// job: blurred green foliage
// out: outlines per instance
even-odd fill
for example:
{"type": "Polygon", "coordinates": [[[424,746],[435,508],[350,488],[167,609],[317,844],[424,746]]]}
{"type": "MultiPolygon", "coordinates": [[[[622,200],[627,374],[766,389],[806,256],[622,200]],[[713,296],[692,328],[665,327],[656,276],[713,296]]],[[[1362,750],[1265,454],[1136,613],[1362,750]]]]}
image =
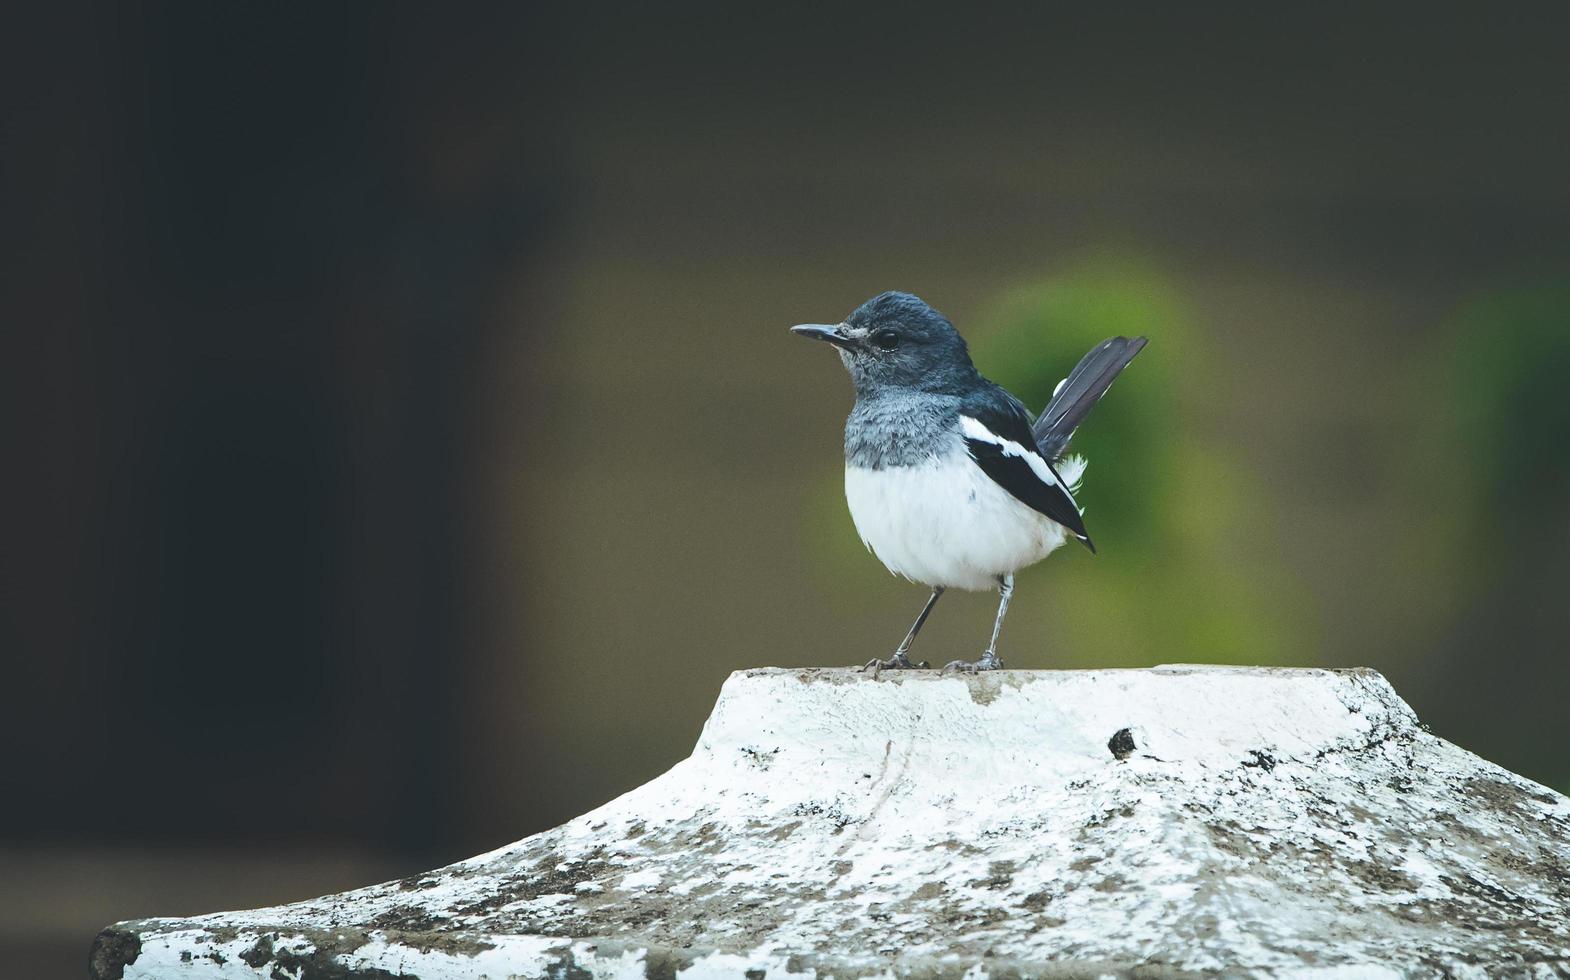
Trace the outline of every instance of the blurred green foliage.
{"type": "Polygon", "coordinates": [[[1079,499],[1101,551],[1089,568],[1056,567],[1047,561],[1028,574],[1050,598],[1072,665],[1143,665],[1171,659],[1175,650],[1204,650],[1216,662],[1282,663],[1302,660],[1310,650],[1314,631],[1285,565],[1251,562],[1248,551],[1234,547],[1236,535],[1269,523],[1267,496],[1237,455],[1210,443],[1200,422],[1205,398],[1186,385],[1210,383],[1198,367],[1211,363],[1181,288],[1152,264],[1132,257],[1102,256],[1004,296],[971,330],[974,357],[984,372],[1039,410],[1082,353],[1111,335],[1146,335],[1151,341],[1078,432],[1070,449],[1091,460],[1079,499]]]}
{"type": "Polygon", "coordinates": [[[1399,492],[1411,516],[1400,541],[1400,567],[1414,580],[1404,592],[1412,598],[1391,610],[1436,645],[1452,634],[1460,618],[1475,605],[1477,592],[1497,587],[1529,555],[1535,545],[1565,531],[1570,490],[1570,399],[1565,388],[1570,375],[1570,285],[1552,284],[1488,290],[1464,300],[1438,333],[1440,342],[1414,356],[1400,381],[1408,410],[1391,415],[1383,441],[1397,450],[1399,492]]]}
{"type": "Polygon", "coordinates": [[[1451,341],[1441,349],[1441,387],[1447,403],[1442,437],[1465,462],[1456,485],[1480,534],[1530,533],[1537,513],[1561,509],[1570,496],[1570,317],[1570,286],[1545,286],[1494,291],[1471,299],[1460,309],[1449,332],[1451,341]]]}
{"type": "MultiPolygon", "coordinates": [[[[1258,551],[1236,547],[1238,535],[1270,524],[1270,500],[1237,455],[1211,443],[1196,420],[1204,399],[1185,385],[1208,383],[1193,367],[1208,363],[1182,291],[1154,266],[1136,259],[1110,256],[1093,259],[1044,280],[1011,290],[972,323],[960,324],[980,370],[1039,411],[1081,355],[1111,335],[1146,335],[1151,341],[1076,435],[1070,450],[1090,459],[1079,500],[1100,553],[1095,558],[1067,548],[1024,573],[1008,631],[1018,636],[1014,648],[1048,648],[1051,663],[1023,662],[1019,666],[1138,666],[1170,661],[1178,650],[1204,651],[1206,661],[1246,663],[1309,663],[1315,645],[1313,618],[1287,563],[1257,560],[1258,551]],[[1051,633],[1050,643],[1025,643],[1035,622],[1051,633]]],[[[839,472],[822,479],[809,507],[811,567],[834,586],[824,591],[841,603],[865,603],[874,573],[845,511],[839,472]]]]}

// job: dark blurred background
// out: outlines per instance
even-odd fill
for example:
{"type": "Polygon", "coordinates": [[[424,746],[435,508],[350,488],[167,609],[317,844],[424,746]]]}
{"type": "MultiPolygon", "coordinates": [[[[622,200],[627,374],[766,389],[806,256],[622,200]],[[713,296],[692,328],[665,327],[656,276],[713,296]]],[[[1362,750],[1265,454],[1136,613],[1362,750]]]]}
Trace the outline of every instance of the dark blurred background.
{"type": "MultiPolygon", "coordinates": [[[[1569,790],[1570,621],[1570,80],[1566,7],[1040,6],[1028,14],[917,7],[235,4],[51,5],[6,17],[4,157],[4,445],[0,719],[10,759],[0,817],[0,951],[10,976],[80,977],[92,933],[113,919],[277,903],[414,872],[543,830],[655,775],[687,753],[727,672],[745,666],[847,664],[888,652],[926,596],[864,554],[842,505],[838,438],[850,387],[831,355],[784,332],[795,321],[835,319],[886,287],[919,291],[967,332],[980,368],[1040,404],[1080,353],[1107,334],[1143,332],[1153,341],[1075,443],[1092,461],[1081,498],[1103,554],[1063,553],[1023,577],[1004,642],[1011,666],[1068,667],[1196,661],[1376,667],[1441,735],[1558,789],[1569,790]]],[[[922,639],[931,660],[977,653],[994,612],[990,598],[945,602],[922,639]]]]}

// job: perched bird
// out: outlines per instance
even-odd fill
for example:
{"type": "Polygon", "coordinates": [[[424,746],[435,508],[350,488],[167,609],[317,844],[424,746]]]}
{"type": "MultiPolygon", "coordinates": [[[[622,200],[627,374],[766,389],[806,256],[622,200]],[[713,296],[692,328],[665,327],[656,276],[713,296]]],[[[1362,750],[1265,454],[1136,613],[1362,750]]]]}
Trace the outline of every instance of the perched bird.
{"type": "Polygon", "coordinates": [[[948,588],[1001,591],[990,644],[976,662],[954,660],[943,668],[976,671],[1002,668],[996,647],[1017,571],[1039,561],[1072,537],[1095,552],[1073,495],[1085,465],[1083,458],[1063,455],[1074,431],[1147,340],[1112,337],[1087,354],[1061,384],[1036,420],[1016,397],[978,373],[958,332],[943,315],[913,294],[887,291],[863,303],[843,323],[795,325],[793,333],[834,345],[854,384],[856,400],[845,427],[846,498],[861,540],[891,572],[932,588],[929,600],[892,656],[866,664],[872,670],[926,667],[909,660],[910,647],[940,596],[948,588]]]}

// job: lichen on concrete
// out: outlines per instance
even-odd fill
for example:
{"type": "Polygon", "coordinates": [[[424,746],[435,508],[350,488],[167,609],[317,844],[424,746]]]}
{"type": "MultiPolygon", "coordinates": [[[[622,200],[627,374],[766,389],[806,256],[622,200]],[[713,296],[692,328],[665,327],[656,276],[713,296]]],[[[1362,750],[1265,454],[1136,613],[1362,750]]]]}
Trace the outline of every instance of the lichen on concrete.
{"type": "Polygon", "coordinates": [[[1330,976],[1535,975],[1570,969],[1570,800],[1428,734],[1376,672],[1171,667],[1147,670],[1009,671],[986,676],[796,670],[740,671],[727,682],[692,756],[653,781],[561,827],[425,875],[279,908],[118,924],[94,953],[94,976],[220,978],[742,976],[917,977],[1279,975],[1330,976]]]}

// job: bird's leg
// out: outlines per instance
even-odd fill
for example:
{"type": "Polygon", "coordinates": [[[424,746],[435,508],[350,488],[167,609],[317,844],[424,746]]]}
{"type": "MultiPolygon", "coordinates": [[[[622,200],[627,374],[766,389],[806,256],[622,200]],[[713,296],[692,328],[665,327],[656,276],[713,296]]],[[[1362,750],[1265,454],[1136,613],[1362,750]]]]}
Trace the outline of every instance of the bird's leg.
{"type": "Polygon", "coordinates": [[[908,657],[908,652],[929,614],[944,590],[943,586],[934,586],[932,594],[900,645],[891,657],[886,660],[872,659],[861,670],[871,670],[875,674],[884,669],[910,669],[927,668],[927,662],[913,663],[908,657]]]}
{"type": "Polygon", "coordinates": [[[1011,573],[1000,577],[1000,601],[989,645],[982,658],[986,665],[983,669],[1000,669],[1003,665],[997,654],[996,649],[1002,626],[1014,588],[1014,578],[1011,573]]]}
{"type": "Polygon", "coordinates": [[[996,651],[998,640],[1014,586],[1014,579],[1012,573],[999,577],[1000,602],[989,645],[979,660],[972,662],[956,660],[945,665],[944,671],[952,669],[970,673],[974,673],[979,671],[1000,669],[1004,666],[996,651]]]}

